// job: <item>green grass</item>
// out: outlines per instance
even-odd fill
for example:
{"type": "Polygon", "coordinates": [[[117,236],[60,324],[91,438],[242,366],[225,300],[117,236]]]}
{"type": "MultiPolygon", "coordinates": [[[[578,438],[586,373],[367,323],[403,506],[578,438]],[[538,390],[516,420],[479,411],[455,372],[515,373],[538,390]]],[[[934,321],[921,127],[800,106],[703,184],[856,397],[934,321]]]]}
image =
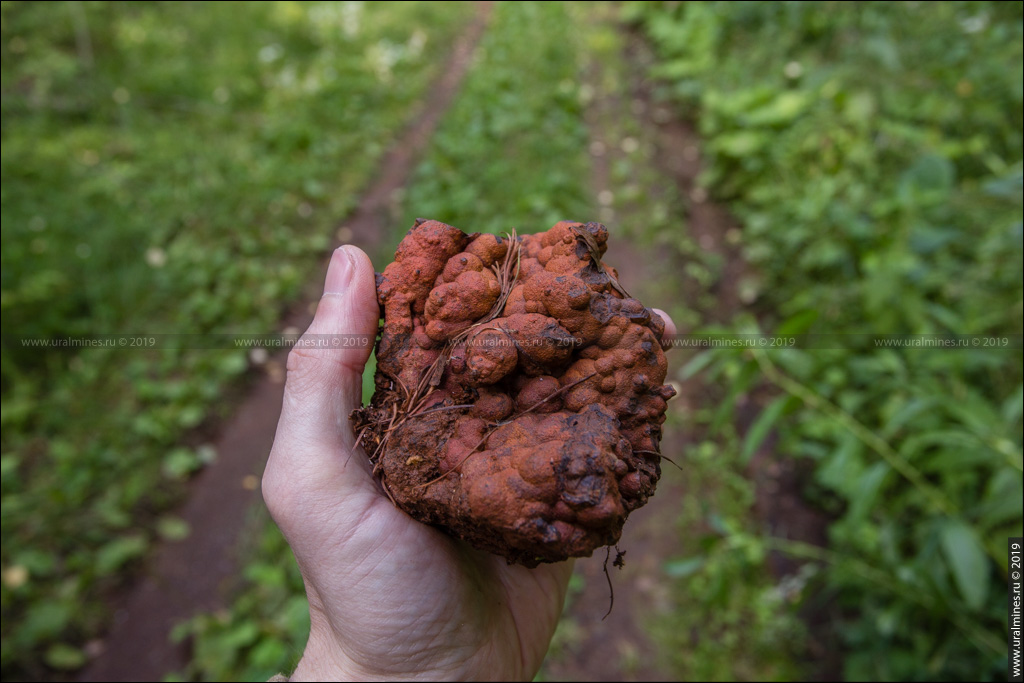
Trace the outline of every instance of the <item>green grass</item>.
{"type": "MultiPolygon", "coordinates": [[[[728,328],[733,331],[848,333],[1021,334],[1022,29],[1020,4],[989,3],[757,3],[631,3],[627,11],[653,41],[659,57],[654,71],[682,114],[696,119],[707,144],[705,184],[743,224],[742,247],[754,275],[749,292],[756,305],[728,328]]],[[[852,345],[841,349],[714,353],[702,381],[730,388],[711,419],[721,426],[735,423],[735,401],[755,387],[771,387],[775,396],[737,447],[748,454],[774,429],[778,457],[796,457],[811,466],[815,478],[806,495],[834,518],[826,551],[775,539],[757,539],[741,529],[725,528],[714,547],[679,561],[720,562],[741,547],[757,552],[775,549],[819,562],[824,572],[815,585],[841,612],[833,625],[843,640],[845,672],[850,679],[996,679],[1005,673],[1005,538],[1022,532],[1021,358],[1014,350],[884,350],[852,345]]]]}
{"type": "Polygon", "coordinates": [[[406,195],[403,225],[410,225],[416,216],[446,221],[468,232],[500,232],[515,227],[521,234],[545,230],[561,219],[587,220],[592,215],[586,129],[583,122],[580,83],[581,55],[576,26],[565,3],[501,3],[496,10],[495,25],[481,44],[478,61],[437,133],[425,160],[419,164],[406,195]]]}
{"type": "Polygon", "coordinates": [[[182,491],[181,481],[216,454],[183,436],[225,414],[224,391],[249,366],[244,352],[165,348],[153,351],[24,349],[18,338],[125,333],[263,332],[272,330],[331,241],[336,224],[352,207],[380,155],[410,115],[472,9],[457,3],[211,3],[3,3],[2,8],[2,355],[3,676],[44,676],[52,669],[75,669],[86,660],[78,645],[101,630],[108,616],[100,598],[121,582],[156,537],[187,534],[178,521],[161,515],[182,491]]]}
{"type": "MultiPolygon", "coordinates": [[[[766,563],[767,550],[757,537],[762,524],[753,515],[755,487],[739,461],[739,445],[735,433],[717,434],[689,446],[682,475],[684,490],[702,492],[684,500],[675,523],[681,539],[681,555],[664,563],[671,605],[648,624],[666,666],[678,680],[802,680],[810,669],[806,662],[809,633],[792,608],[803,601],[806,584],[816,574],[811,571],[780,579],[772,575],[766,563]]],[[[694,414],[672,416],[678,427],[706,432],[712,410],[705,407],[694,414]]]]}

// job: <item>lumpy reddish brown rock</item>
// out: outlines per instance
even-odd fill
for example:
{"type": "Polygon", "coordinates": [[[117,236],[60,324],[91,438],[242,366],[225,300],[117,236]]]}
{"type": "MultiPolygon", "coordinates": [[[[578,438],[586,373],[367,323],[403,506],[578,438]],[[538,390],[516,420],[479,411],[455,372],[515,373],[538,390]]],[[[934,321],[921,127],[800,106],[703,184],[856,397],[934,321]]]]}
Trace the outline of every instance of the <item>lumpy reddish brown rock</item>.
{"type": "Polygon", "coordinates": [[[353,414],[355,427],[390,498],[407,513],[487,551],[528,566],[591,554],[595,549],[618,542],[627,514],[646,503],[660,476],[659,441],[672,388],[663,384],[667,368],[661,344],[664,322],[623,289],[614,270],[601,262],[608,242],[608,229],[597,223],[560,222],[546,232],[512,238],[467,233],[438,221],[418,220],[396,250],[395,259],[376,280],[383,321],[377,349],[376,389],[370,405],[353,414]]]}

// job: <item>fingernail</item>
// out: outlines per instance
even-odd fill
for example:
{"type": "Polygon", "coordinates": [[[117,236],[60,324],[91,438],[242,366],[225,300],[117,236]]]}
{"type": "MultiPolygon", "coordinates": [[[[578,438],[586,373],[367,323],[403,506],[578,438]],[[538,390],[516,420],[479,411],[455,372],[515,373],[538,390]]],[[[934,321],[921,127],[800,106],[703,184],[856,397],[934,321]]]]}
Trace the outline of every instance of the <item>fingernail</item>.
{"type": "Polygon", "coordinates": [[[353,278],[355,267],[355,261],[347,245],[337,248],[332,256],[325,281],[324,294],[337,294],[345,292],[351,283],[353,278]]]}
{"type": "Polygon", "coordinates": [[[668,314],[662,310],[657,308],[653,308],[652,311],[661,317],[665,324],[665,336],[673,336],[678,333],[674,322],[668,314]]]}

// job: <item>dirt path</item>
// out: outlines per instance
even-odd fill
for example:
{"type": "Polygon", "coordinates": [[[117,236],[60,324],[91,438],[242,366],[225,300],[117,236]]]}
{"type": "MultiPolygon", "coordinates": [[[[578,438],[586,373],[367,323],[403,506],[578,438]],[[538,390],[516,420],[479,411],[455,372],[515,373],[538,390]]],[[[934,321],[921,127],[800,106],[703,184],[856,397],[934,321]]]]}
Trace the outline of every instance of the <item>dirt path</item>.
{"type": "MultiPolygon", "coordinates": [[[[645,77],[652,57],[639,36],[627,36],[624,56],[629,76],[628,101],[595,85],[595,99],[586,112],[593,145],[603,152],[594,158],[594,193],[612,191],[610,167],[623,140],[610,139],[608,121],[633,116],[656,151],[649,161],[663,180],[677,189],[682,199],[683,226],[703,251],[713,253],[722,265],[709,293],[682,275],[686,263],[680,255],[627,239],[614,243],[612,262],[625,286],[650,305],[668,304],[657,297],[676,297],[697,309],[702,323],[727,323],[750,303],[742,301],[740,283],[750,272],[740,249],[740,226],[724,206],[711,200],[697,182],[701,171],[701,140],[694,125],[655,100],[652,83],[645,77]],[[671,287],[651,285],[659,281],[675,284],[671,287]]],[[[615,590],[615,610],[602,622],[608,603],[608,588],[603,572],[604,554],[577,562],[577,573],[584,578],[584,587],[566,611],[571,626],[562,652],[545,666],[546,678],[554,680],[669,680],[673,675],[664,669],[654,643],[644,627],[656,615],[672,608],[662,565],[678,551],[680,530],[673,523],[679,515],[679,499],[687,494],[682,474],[663,462],[663,477],[651,502],[630,516],[620,548],[627,551],[625,569],[611,572],[615,590]]],[[[828,519],[801,497],[806,475],[793,460],[777,452],[773,433],[757,451],[746,473],[756,483],[754,512],[768,534],[795,539],[821,546],[826,545],[828,519]]],[[[827,606],[815,605],[801,612],[811,634],[809,672],[812,680],[835,680],[841,671],[838,646],[828,625],[833,618],[827,606]]],[[[676,386],[680,393],[670,404],[670,411],[683,415],[697,408],[712,392],[697,377],[676,386]]],[[[738,409],[737,429],[743,435],[773,394],[760,388],[744,398],[738,409]]],[[[668,423],[661,451],[685,467],[685,451],[698,436],[682,433],[668,423]]],[[[773,552],[768,566],[777,579],[797,571],[801,563],[773,552]]],[[[669,353],[670,379],[681,358],[669,353]]],[[[601,82],[600,74],[590,74],[591,85],[601,82]]]]}
{"type": "MultiPolygon", "coordinates": [[[[644,626],[653,616],[672,608],[662,565],[679,550],[679,531],[673,522],[678,517],[679,499],[686,494],[679,471],[665,462],[656,495],[628,519],[620,549],[627,551],[623,570],[609,569],[614,586],[615,609],[604,619],[608,604],[608,588],[604,573],[604,552],[577,562],[577,574],[583,577],[583,587],[567,609],[566,618],[571,625],[563,651],[545,665],[545,677],[552,680],[597,681],[601,680],[650,681],[673,680],[661,662],[656,647],[644,626]]],[[[600,64],[587,80],[595,90],[595,98],[587,110],[587,124],[591,131],[593,158],[593,182],[596,195],[613,190],[610,168],[623,144],[606,123],[617,118],[633,116],[657,151],[650,160],[666,183],[675,185],[687,199],[685,222],[680,228],[687,230],[706,248],[724,248],[726,232],[735,226],[727,211],[703,197],[695,182],[700,171],[699,141],[692,127],[686,126],[654,102],[639,53],[631,49],[628,54],[631,87],[627,93],[617,94],[601,90],[600,64]]],[[[651,284],[658,281],[678,282],[682,264],[668,251],[627,238],[613,242],[611,264],[615,266],[625,287],[649,305],[667,306],[666,289],[651,284]]],[[[661,452],[681,463],[691,439],[676,428],[665,429],[661,452]]],[[[685,412],[700,399],[701,389],[695,382],[679,388],[681,393],[670,404],[672,410],[685,412]]],[[[727,285],[718,290],[719,314],[729,316],[739,303],[733,288],[727,285]]],[[[668,294],[692,301],[682,284],[668,294]]],[[[670,377],[680,357],[669,353],[670,377]]],[[[739,267],[726,255],[726,269],[739,267]]],[[[619,219],[607,216],[612,225],[619,219]]]]}
{"type": "MultiPolygon", "coordinates": [[[[174,625],[196,614],[221,608],[238,574],[238,549],[252,505],[259,503],[258,482],[274,437],[283,391],[283,355],[266,362],[267,371],[257,379],[231,419],[224,423],[213,442],[218,458],[192,481],[189,497],[177,514],[192,528],[187,540],[164,543],[154,552],[141,578],[119,598],[107,638],[91,645],[97,656],[80,674],[79,681],[161,680],[168,673],[184,668],[189,658],[185,646],[175,647],[167,638],[174,625]]],[[[413,121],[382,159],[376,175],[353,214],[345,221],[338,238],[374,253],[391,229],[398,191],[405,186],[417,160],[450,105],[470,65],[472,54],[487,26],[493,3],[479,2],[477,15],[455,46],[442,75],[430,89],[413,121]]],[[[310,322],[309,306],[304,303],[287,316],[283,326],[302,329],[310,322]]],[[[309,284],[310,301],[317,298],[326,262],[309,284]]]]}

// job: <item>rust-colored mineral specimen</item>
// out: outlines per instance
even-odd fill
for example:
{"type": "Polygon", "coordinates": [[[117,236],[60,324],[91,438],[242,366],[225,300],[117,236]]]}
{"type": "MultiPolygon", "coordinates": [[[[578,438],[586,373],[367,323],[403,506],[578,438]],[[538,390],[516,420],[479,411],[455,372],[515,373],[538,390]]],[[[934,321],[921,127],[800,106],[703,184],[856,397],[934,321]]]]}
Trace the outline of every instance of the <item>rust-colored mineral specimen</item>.
{"type": "Polygon", "coordinates": [[[665,322],[622,289],[615,270],[602,263],[609,232],[599,223],[560,222],[546,232],[522,237],[465,233],[441,222],[419,219],[399,245],[393,262],[378,276],[377,289],[384,322],[377,348],[376,390],[370,405],[353,413],[355,427],[390,498],[404,511],[476,546],[527,566],[586,555],[618,541],[627,515],[653,495],[660,472],[659,444],[667,400],[676,392],[664,383],[667,368],[661,342],[665,322]]]}

